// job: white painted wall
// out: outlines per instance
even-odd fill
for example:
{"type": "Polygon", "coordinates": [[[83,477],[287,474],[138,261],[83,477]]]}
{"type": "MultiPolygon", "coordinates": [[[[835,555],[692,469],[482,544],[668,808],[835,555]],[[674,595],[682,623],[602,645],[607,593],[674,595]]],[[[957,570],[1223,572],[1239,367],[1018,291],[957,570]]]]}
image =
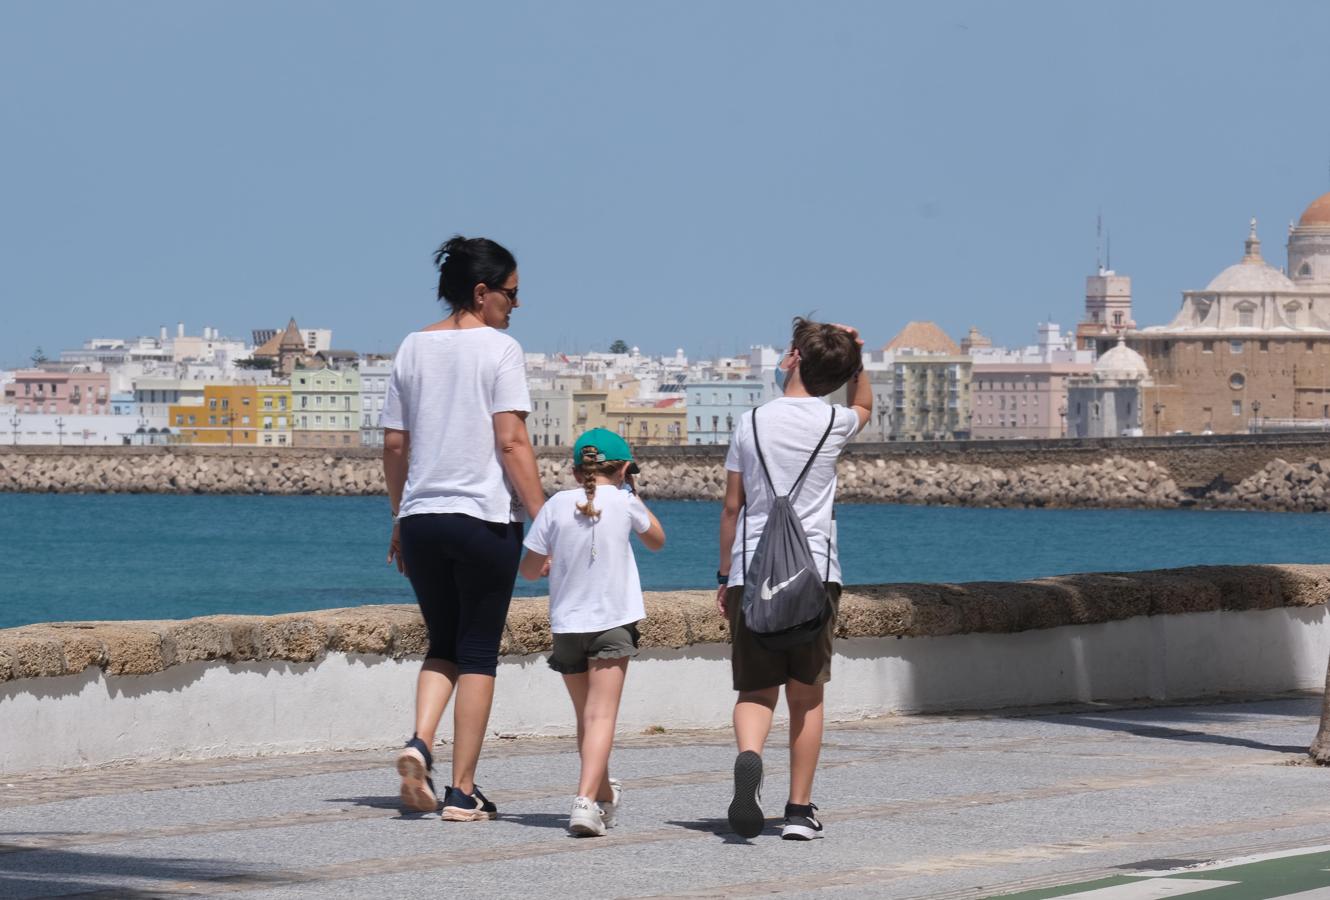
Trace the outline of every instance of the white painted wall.
{"type": "MultiPolygon", "coordinates": [[[[1246,612],[1214,612],[1135,618],[1119,622],[1004,634],[840,640],[827,695],[828,715],[835,721],[898,713],[1017,707],[1071,701],[1174,700],[1220,694],[1321,688],[1330,654],[1330,625],[1324,607],[1246,612]]],[[[410,734],[417,661],[331,654],[318,663],[192,663],[150,676],[107,677],[94,668],[78,676],[21,680],[0,685],[0,773],[32,772],[133,760],[265,754],[330,749],[365,749],[396,746],[410,734]]],[[[732,703],[727,646],[703,645],[679,650],[646,650],[632,663],[620,717],[620,729],[628,734],[656,724],[669,729],[727,727],[732,703]]],[[[569,734],[573,727],[571,709],[560,679],[539,656],[504,658],[498,676],[492,731],[516,734],[569,734]]]]}

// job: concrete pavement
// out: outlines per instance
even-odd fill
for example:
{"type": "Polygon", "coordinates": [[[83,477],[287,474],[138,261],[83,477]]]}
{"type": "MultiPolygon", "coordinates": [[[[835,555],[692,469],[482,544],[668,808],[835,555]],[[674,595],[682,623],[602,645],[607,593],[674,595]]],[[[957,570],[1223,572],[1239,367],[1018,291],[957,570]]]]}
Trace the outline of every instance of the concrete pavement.
{"type": "MultiPolygon", "coordinates": [[[[613,770],[628,786],[620,826],[603,839],[573,839],[562,831],[578,769],[570,739],[493,739],[482,762],[480,783],[502,812],[496,823],[458,824],[398,811],[391,750],[144,765],[0,782],[0,897],[87,897],[231,896],[281,898],[469,895],[473,897],[749,896],[763,894],[826,897],[978,897],[1017,892],[1040,898],[1109,890],[1107,897],[1162,896],[1194,891],[1246,897],[1275,896],[1329,886],[1330,771],[1301,764],[1316,726],[1320,698],[1300,696],[1167,708],[1081,708],[962,716],[902,716],[831,726],[814,797],[824,815],[828,838],[807,844],[779,841],[775,824],[750,843],[725,832],[733,744],[725,731],[623,736],[613,770]],[[1206,861],[1255,855],[1238,878],[1186,875],[1206,861]]],[[[767,753],[766,812],[778,817],[784,798],[783,731],[767,753]]]]}

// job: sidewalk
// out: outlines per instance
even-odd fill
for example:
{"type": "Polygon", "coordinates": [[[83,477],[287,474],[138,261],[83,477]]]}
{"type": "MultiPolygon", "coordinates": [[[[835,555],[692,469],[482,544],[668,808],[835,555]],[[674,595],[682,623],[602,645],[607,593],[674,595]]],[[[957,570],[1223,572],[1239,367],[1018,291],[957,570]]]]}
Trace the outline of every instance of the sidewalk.
{"type": "MultiPolygon", "coordinates": [[[[827,839],[809,843],[782,842],[774,825],[752,843],[725,833],[733,748],[727,732],[626,736],[615,754],[615,773],[628,787],[620,826],[605,839],[573,839],[562,831],[577,773],[575,746],[567,739],[491,740],[479,782],[502,812],[496,823],[457,824],[398,812],[391,751],[199,762],[120,768],[0,784],[0,897],[102,896],[111,897],[214,896],[281,898],[460,896],[529,898],[647,896],[977,897],[1020,892],[1028,899],[1094,891],[1093,898],[1155,897],[1215,890],[1214,897],[1270,897],[1330,887],[1330,771],[1300,764],[1316,727],[1320,698],[1298,697],[1219,705],[882,719],[830,727],[814,799],[823,810],[827,839]],[[1255,856],[1229,872],[1196,870],[1201,862],[1255,856]]],[[[769,754],[764,807],[777,818],[784,802],[782,731],[769,754]]]]}

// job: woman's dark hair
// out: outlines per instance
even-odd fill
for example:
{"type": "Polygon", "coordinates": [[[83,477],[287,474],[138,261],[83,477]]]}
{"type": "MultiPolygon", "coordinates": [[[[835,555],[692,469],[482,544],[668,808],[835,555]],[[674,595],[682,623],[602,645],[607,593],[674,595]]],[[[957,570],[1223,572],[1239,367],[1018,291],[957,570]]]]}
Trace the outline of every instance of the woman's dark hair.
{"type": "Polygon", "coordinates": [[[518,266],[514,256],[500,244],[485,238],[466,238],[460,235],[455,235],[439,247],[434,256],[434,262],[439,271],[438,298],[447,302],[455,313],[474,308],[474,289],[476,284],[483,283],[491,288],[501,288],[518,266]]]}

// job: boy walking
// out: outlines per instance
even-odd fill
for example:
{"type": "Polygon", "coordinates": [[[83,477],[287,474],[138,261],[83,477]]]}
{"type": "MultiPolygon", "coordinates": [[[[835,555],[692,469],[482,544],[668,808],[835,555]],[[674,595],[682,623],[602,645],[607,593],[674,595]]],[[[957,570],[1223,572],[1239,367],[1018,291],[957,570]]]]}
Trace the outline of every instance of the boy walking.
{"type": "MultiPolygon", "coordinates": [[[[790,717],[790,786],[782,832],[784,840],[810,840],[824,835],[811,794],[823,736],[823,687],[830,677],[832,642],[841,587],[833,513],[837,459],[843,448],[871,417],[872,403],[870,380],[862,374],[861,341],[853,328],[795,318],[791,345],[778,366],[777,379],[785,394],[742,416],[734,431],[726,460],[727,486],[721,521],[717,603],[731,630],[733,684],[738,693],[733,718],[738,749],[734,772],[734,797],[727,814],[731,828],[746,839],[759,835],[765,822],[760,803],[762,755],[782,685],[790,717]],[[775,499],[788,495],[825,585],[828,605],[823,624],[794,643],[751,631],[744,615],[745,567],[753,558],[775,499]],[[830,405],[820,399],[848,383],[850,406],[830,405]]],[[[783,585],[760,585],[764,602],[776,596],[783,585]]]]}

